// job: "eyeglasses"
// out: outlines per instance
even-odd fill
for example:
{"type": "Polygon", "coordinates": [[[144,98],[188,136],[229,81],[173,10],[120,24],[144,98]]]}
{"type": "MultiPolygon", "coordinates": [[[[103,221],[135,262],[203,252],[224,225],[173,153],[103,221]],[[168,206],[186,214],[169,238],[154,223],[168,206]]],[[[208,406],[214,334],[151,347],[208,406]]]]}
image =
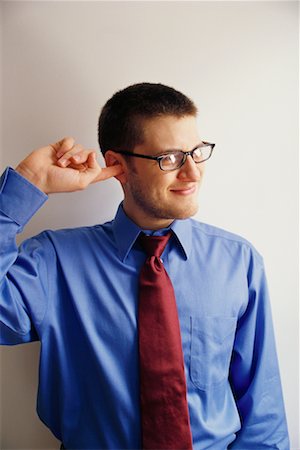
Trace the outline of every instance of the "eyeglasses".
{"type": "Polygon", "coordinates": [[[188,152],[185,152],[181,150],[177,150],[171,151],[165,154],[157,156],[151,156],[137,153],[133,153],[128,151],[114,151],[117,153],[123,154],[129,156],[143,158],[157,161],[161,170],[164,171],[171,171],[176,170],[183,166],[186,160],[189,155],[193,158],[193,161],[197,164],[201,163],[207,160],[211,157],[215,144],[209,143],[203,141],[201,145],[188,152]]]}

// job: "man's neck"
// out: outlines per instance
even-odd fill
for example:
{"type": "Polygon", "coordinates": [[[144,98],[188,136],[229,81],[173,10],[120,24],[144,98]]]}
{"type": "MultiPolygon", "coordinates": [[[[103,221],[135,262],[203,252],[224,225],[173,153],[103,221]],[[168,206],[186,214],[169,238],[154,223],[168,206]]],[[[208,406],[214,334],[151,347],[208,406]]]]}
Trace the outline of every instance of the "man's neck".
{"type": "Polygon", "coordinates": [[[154,231],[162,229],[167,228],[173,223],[174,219],[167,219],[161,218],[149,217],[141,211],[138,211],[140,212],[134,214],[132,211],[128,210],[127,206],[124,201],[123,204],[123,209],[127,217],[128,217],[140,228],[144,230],[150,230],[154,231]]]}

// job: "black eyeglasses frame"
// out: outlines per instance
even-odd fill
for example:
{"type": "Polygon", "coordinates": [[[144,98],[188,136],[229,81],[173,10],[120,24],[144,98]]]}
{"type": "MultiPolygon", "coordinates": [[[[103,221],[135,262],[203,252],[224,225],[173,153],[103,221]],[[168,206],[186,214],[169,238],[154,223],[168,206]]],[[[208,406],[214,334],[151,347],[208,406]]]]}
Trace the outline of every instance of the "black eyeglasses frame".
{"type": "Polygon", "coordinates": [[[177,167],[174,169],[163,169],[161,166],[161,160],[167,155],[153,156],[136,153],[131,152],[123,150],[112,150],[116,153],[123,154],[127,156],[131,156],[136,157],[157,161],[159,165],[159,168],[163,171],[172,171],[177,170],[182,167],[185,163],[188,156],[191,156],[196,164],[199,164],[206,161],[212,156],[213,150],[216,144],[203,141],[204,147],[209,146],[212,148],[208,157],[200,161],[196,162],[193,157],[193,153],[200,148],[202,146],[198,146],[192,150],[186,152],[182,150],[174,150],[174,153],[181,153],[184,155],[181,163],[179,167],[177,167]]]}

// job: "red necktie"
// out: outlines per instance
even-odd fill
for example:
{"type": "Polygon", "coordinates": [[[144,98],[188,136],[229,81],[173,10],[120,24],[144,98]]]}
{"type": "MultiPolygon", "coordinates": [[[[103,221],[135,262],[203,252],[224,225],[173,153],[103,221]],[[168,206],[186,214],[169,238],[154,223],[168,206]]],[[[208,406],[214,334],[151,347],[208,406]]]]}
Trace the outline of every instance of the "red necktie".
{"type": "Polygon", "coordinates": [[[171,231],[167,236],[152,236],[140,235],[139,241],[148,256],[142,268],[140,276],[139,305],[139,338],[141,411],[142,429],[142,449],[169,449],[192,450],[192,440],[186,394],[186,386],[180,330],[175,297],[173,287],[170,279],[162,264],[160,257],[171,235],[171,231]]]}

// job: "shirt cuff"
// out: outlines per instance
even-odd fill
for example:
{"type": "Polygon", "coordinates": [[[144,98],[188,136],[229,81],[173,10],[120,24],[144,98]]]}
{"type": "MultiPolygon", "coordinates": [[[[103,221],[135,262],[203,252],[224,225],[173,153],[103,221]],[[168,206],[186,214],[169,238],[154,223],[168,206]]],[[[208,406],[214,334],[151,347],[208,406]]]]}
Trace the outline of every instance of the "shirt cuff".
{"type": "Polygon", "coordinates": [[[49,197],[12,168],[7,168],[0,178],[0,211],[10,218],[16,223],[22,227],[27,223],[36,212],[45,202],[49,197]]]}

